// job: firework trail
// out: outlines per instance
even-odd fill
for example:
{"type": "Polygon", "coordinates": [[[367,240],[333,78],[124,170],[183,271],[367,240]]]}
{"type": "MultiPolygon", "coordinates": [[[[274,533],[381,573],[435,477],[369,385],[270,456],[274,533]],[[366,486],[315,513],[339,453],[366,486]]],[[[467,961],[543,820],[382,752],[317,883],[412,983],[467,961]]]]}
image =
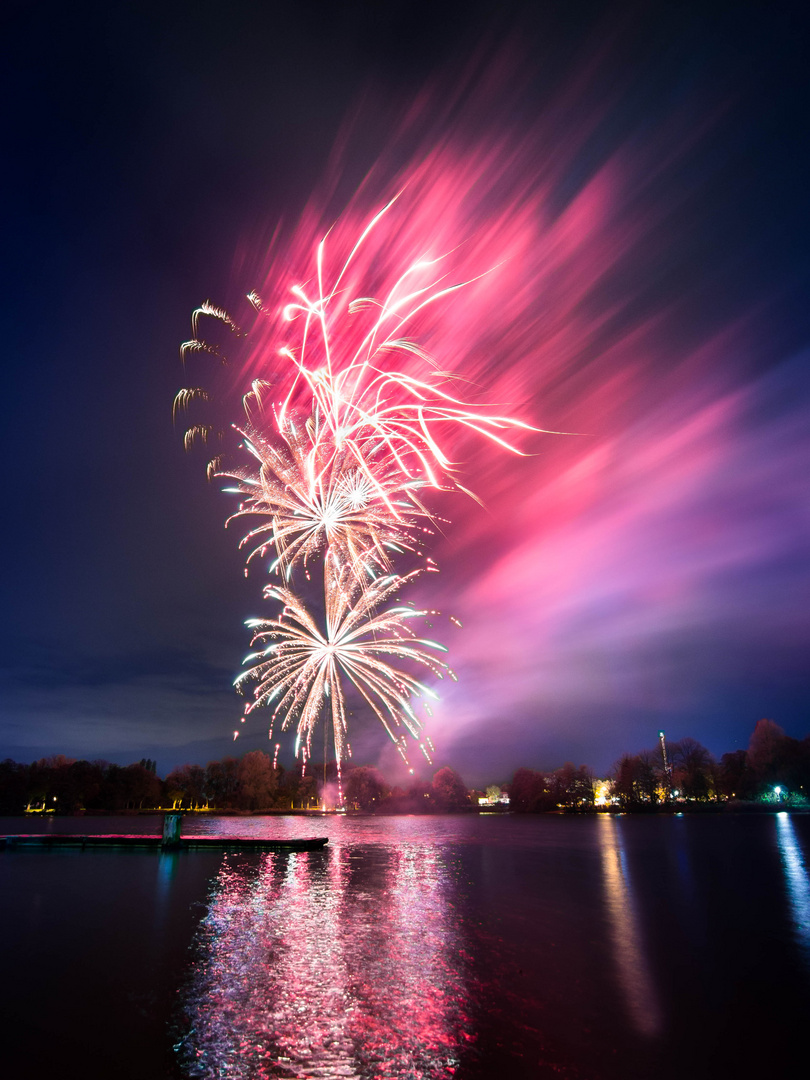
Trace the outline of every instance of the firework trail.
{"type": "Polygon", "coordinates": [[[317,296],[310,295],[300,286],[292,287],[298,301],[287,305],[283,315],[296,328],[295,338],[278,352],[292,366],[293,375],[279,412],[281,424],[293,402],[322,417],[315,446],[325,441],[334,452],[348,452],[362,464],[367,446],[382,444],[405,477],[423,476],[431,486],[439,487],[439,474],[452,472],[454,464],[438,440],[436,427],[449,424],[470,429],[516,453],[521,453],[498,433],[512,427],[536,430],[516,419],[490,414],[443,390],[438,383],[449,375],[430,370],[419,379],[403,370],[401,358],[417,357],[427,369],[437,367],[433,359],[423,348],[404,334],[421,312],[473,282],[445,284],[446,272],[439,272],[440,259],[421,258],[411,264],[393,284],[383,300],[360,297],[348,300],[341,286],[360,247],[393,203],[389,203],[368,225],[328,290],[324,286],[325,239],[317,248],[317,296]],[[372,318],[358,322],[351,317],[370,312],[372,318]],[[335,334],[334,326],[349,331],[335,334]]]}
{"type": "MultiPolygon", "coordinates": [[[[515,417],[492,414],[488,405],[472,404],[445,388],[461,376],[440,369],[436,361],[408,331],[419,331],[425,313],[444,306],[453,295],[487,280],[490,270],[466,279],[448,281],[455,268],[450,256],[435,258],[423,256],[410,260],[405,271],[384,282],[386,294],[379,300],[361,291],[380,246],[388,243],[392,226],[385,217],[397,210],[393,199],[365,226],[342,262],[339,255],[329,283],[326,238],[317,245],[313,274],[315,293],[298,284],[289,289],[295,299],[273,314],[254,292],[249,298],[270,329],[271,339],[262,338],[262,378],[254,381],[243,402],[249,417],[254,407],[266,412],[270,395],[276,433],[286,438],[291,412],[310,428],[305,471],[314,476],[328,466],[335,455],[354,460],[355,467],[374,485],[379,471],[368,466],[370,455],[385,457],[386,468],[396,467],[405,479],[440,489],[444,479],[465,490],[452,475],[456,465],[445,445],[459,430],[476,433],[514,453],[523,454],[505,435],[511,430],[538,431],[536,427],[515,417]],[[375,236],[384,223],[388,231],[375,236]]],[[[199,328],[199,316],[206,315],[237,333],[232,319],[208,302],[193,313],[194,338],[181,347],[181,356],[191,347],[223,358],[219,344],[210,344],[199,328]]],[[[191,387],[178,392],[174,410],[186,409],[205,392],[191,387]]],[[[345,254],[346,240],[343,229],[335,246],[345,254]]],[[[379,496],[385,501],[385,486],[380,483],[379,496]]],[[[268,331],[259,324],[256,336],[268,331]]]]}

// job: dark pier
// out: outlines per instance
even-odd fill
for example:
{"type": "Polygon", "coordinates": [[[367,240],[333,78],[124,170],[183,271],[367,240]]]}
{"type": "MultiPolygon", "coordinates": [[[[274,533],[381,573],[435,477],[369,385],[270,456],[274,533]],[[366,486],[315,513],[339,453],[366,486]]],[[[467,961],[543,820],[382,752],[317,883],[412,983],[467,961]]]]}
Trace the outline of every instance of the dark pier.
{"type": "Polygon", "coordinates": [[[167,813],[164,819],[163,836],[123,834],[80,835],[76,834],[29,834],[0,836],[0,849],[80,849],[106,847],[145,848],[160,851],[178,851],[208,849],[283,851],[288,852],[322,849],[328,842],[328,837],[295,839],[289,838],[238,837],[226,836],[196,836],[184,837],[180,835],[181,814],[167,813]]]}

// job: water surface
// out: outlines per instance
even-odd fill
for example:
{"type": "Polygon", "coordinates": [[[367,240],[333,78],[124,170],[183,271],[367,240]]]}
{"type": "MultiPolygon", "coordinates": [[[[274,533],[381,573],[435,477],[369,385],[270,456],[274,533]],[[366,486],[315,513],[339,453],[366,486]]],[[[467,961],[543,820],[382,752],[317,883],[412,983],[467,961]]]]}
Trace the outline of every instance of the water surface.
{"type": "MultiPolygon", "coordinates": [[[[330,837],[324,851],[290,853],[101,851],[3,852],[0,920],[4,966],[0,1005],[11,1024],[5,1060],[18,1060],[31,1076],[54,1074],[79,1061],[85,1077],[178,1077],[469,1078],[623,1078],[776,1075],[804,1050],[802,1035],[810,999],[810,816],[772,814],[665,817],[466,816],[381,818],[187,818],[184,833],[330,837]]],[[[160,832],[160,817],[117,819],[0,819],[0,831],[160,832]]]]}

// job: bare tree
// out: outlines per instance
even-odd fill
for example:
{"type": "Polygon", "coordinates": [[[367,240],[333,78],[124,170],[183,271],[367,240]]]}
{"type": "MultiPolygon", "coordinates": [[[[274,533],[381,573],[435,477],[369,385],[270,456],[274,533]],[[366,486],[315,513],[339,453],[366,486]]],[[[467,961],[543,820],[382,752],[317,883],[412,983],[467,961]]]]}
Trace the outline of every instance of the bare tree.
{"type": "Polygon", "coordinates": [[[671,745],[671,755],[673,767],[673,786],[689,798],[704,800],[714,797],[716,789],[716,764],[709,750],[697,741],[688,736],[671,745]]]}

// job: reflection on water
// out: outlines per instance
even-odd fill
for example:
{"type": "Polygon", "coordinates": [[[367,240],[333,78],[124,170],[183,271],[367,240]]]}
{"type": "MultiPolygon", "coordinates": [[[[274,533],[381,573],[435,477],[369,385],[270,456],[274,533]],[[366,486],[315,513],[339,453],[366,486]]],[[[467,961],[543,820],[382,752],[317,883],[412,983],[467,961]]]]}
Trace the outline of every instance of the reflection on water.
{"type": "Polygon", "coordinates": [[[805,949],[810,949],[810,882],[792,820],[788,813],[782,812],[776,815],[778,843],[794,921],[798,937],[805,949]]]}
{"type": "Polygon", "coordinates": [[[659,1033],[661,1026],[661,1015],[651,974],[646,958],[641,929],[635,908],[631,878],[622,839],[621,824],[612,816],[604,814],[598,817],[603,879],[617,971],[618,981],[622,987],[633,1024],[644,1035],[653,1036],[659,1033]]]}
{"type": "Polygon", "coordinates": [[[195,1077],[261,1078],[270,1076],[340,1078],[427,1078],[452,1076],[471,1030],[467,994],[467,963],[453,901],[456,883],[441,851],[428,845],[396,848],[369,847],[287,855],[268,854],[259,860],[226,859],[212,891],[209,912],[197,933],[193,974],[183,994],[183,1036],[177,1047],[185,1073],[195,1077]]]}
{"type": "MultiPolygon", "coordinates": [[[[122,851],[0,851],[0,954],[12,977],[0,982],[4,1076],[63,1077],[67,1061],[80,1061],[83,1080],[162,1080],[178,1074],[214,1080],[281,1077],[435,1080],[455,1069],[454,1080],[675,1080],[792,1076],[804,1054],[810,986],[810,816],[720,814],[652,817],[485,816],[326,819],[316,827],[331,838],[326,850],[292,854],[122,851]]],[[[312,820],[246,819],[269,835],[312,835],[312,820]]],[[[60,829],[132,832],[132,818],[104,821],[63,818],[60,829]]],[[[237,835],[247,827],[243,819],[203,820],[198,827],[237,835]]],[[[10,834],[27,822],[11,819],[4,828],[10,834]]]]}
{"type": "Polygon", "coordinates": [[[158,896],[163,904],[167,901],[172,885],[177,873],[179,854],[175,851],[162,851],[158,854],[157,875],[158,896]]]}

